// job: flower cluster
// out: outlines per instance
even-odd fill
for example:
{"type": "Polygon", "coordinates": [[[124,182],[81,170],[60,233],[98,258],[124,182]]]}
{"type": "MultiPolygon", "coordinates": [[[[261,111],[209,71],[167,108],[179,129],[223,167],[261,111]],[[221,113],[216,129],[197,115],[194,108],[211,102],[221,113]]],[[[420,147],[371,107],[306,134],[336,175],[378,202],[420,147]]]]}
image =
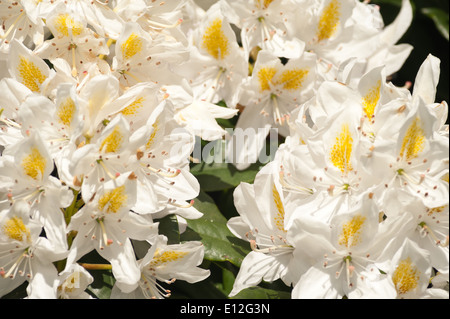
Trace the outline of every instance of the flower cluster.
{"type": "Polygon", "coordinates": [[[389,77],[400,69],[412,50],[412,45],[397,43],[412,22],[412,9],[409,0],[403,0],[400,12],[392,23],[385,26],[377,6],[357,0],[220,0],[203,8],[194,1],[116,0],[9,0],[0,2],[0,93],[0,298],[27,281],[27,298],[92,298],[85,290],[93,281],[89,269],[110,269],[115,280],[110,298],[163,298],[171,295],[167,286],[177,279],[193,283],[206,279],[211,271],[201,268],[205,249],[201,241],[172,242],[159,226],[165,217],[175,220],[182,234],[189,220],[203,217],[193,205],[201,186],[190,170],[196,141],[226,141],[225,158],[242,171],[257,161],[271,130],[276,129],[283,141],[272,161],[259,170],[253,184],[241,183],[234,192],[234,203],[240,215],[230,219],[227,225],[233,234],[249,242],[252,250],[244,259],[230,296],[238,294],[243,289],[279,279],[292,288],[292,298],[448,298],[448,291],[440,289],[448,280],[448,149],[447,102],[434,103],[440,71],[439,59],[430,55],[420,69],[412,91],[389,82],[389,77]],[[95,250],[108,264],[88,264],[84,259],[95,250]],[[231,134],[217,119],[238,119],[231,134]],[[253,133],[243,139],[237,132],[253,133]]]}
{"type": "MultiPolygon", "coordinates": [[[[1,1],[0,9],[3,28],[1,34],[2,69],[6,70],[0,81],[1,100],[0,217],[0,297],[27,281],[28,298],[81,298],[90,297],[84,290],[94,279],[86,270],[109,266],[115,279],[115,285],[111,296],[123,298],[127,296],[158,298],[170,295],[167,285],[178,279],[194,283],[209,276],[209,271],[198,267],[203,260],[204,247],[201,242],[168,243],[166,235],[159,229],[159,220],[169,215],[175,217],[181,230],[187,219],[197,219],[203,215],[193,207],[193,199],[199,195],[199,184],[189,170],[190,157],[195,140],[192,123],[178,120],[185,113],[205,112],[210,118],[235,115],[234,111],[220,113],[219,106],[206,103],[197,105],[191,88],[171,70],[189,58],[188,40],[180,27],[183,1],[155,2],[118,1],[114,6],[100,1],[1,1]],[[109,262],[106,266],[81,263],[80,259],[95,250],[105,260],[109,262]]],[[[207,133],[221,136],[216,123],[207,133]]]]}
{"type": "MultiPolygon", "coordinates": [[[[397,70],[407,50],[407,46],[394,46],[394,41],[376,42],[381,39],[392,36],[391,32],[405,26],[411,13],[408,1],[403,1],[403,8],[393,24],[378,32],[370,33],[367,28],[380,21],[375,11],[363,20],[357,15],[370,12],[369,6],[356,1],[315,1],[299,20],[306,22],[297,32],[306,50],[301,57],[284,55],[279,49],[291,47],[287,45],[276,46],[275,35],[285,34],[288,42],[296,39],[287,37],[297,22],[285,25],[285,33],[273,28],[273,37],[264,38],[246,91],[245,108],[239,122],[249,125],[286,126],[286,138],[278,150],[274,160],[258,172],[253,184],[241,183],[234,192],[234,201],[239,215],[228,220],[228,227],[238,237],[248,241],[253,249],[244,259],[230,295],[235,296],[243,289],[257,285],[262,281],[271,282],[280,280],[292,289],[292,298],[448,298],[448,290],[442,289],[448,281],[449,261],[448,143],[447,102],[435,103],[436,88],[440,72],[440,61],[430,54],[422,64],[416,78],[412,93],[405,87],[397,87],[386,79],[397,70]],[[282,66],[279,57],[285,57],[289,60],[282,66]],[[323,61],[330,64],[324,72],[323,61]],[[264,48],[273,45],[269,52],[264,48]]],[[[246,39],[254,46],[258,34],[255,25],[264,30],[273,24],[263,25],[267,18],[263,14],[256,24],[244,24],[272,7],[266,2],[242,18],[242,34],[248,34],[246,39]]],[[[279,12],[284,19],[290,10],[279,12]]],[[[272,12],[270,18],[280,17],[272,12]]]]}

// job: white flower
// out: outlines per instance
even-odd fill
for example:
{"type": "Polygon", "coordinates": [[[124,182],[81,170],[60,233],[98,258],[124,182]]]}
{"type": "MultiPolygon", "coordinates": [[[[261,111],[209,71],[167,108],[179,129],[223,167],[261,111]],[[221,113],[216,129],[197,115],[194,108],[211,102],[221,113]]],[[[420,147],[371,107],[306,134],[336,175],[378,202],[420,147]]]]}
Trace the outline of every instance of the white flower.
{"type": "Polygon", "coordinates": [[[94,279],[88,271],[78,264],[72,264],[59,274],[59,283],[57,291],[59,299],[92,299],[92,297],[85,291],[88,285],[93,283],[94,279]]]}
{"type": "Polygon", "coordinates": [[[133,169],[138,179],[138,198],[134,210],[141,214],[156,214],[161,217],[172,212],[187,218],[198,218],[202,215],[194,208],[192,199],[198,196],[200,188],[198,181],[189,171],[189,157],[194,147],[194,138],[192,134],[178,125],[174,118],[173,111],[169,104],[161,103],[153,113],[144,127],[137,134],[145,141],[138,146],[135,153],[136,161],[133,169]]]}
{"type": "Polygon", "coordinates": [[[39,127],[39,133],[47,147],[53,159],[58,163],[60,159],[68,148],[74,148],[82,132],[82,124],[83,126],[78,98],[75,92],[75,87],[71,84],[61,84],[56,91],[55,103],[45,97],[38,95],[34,95],[27,97],[25,101],[21,104],[18,112],[17,119],[21,126],[22,131],[33,130],[39,127]]]}
{"type": "Polygon", "coordinates": [[[53,35],[53,38],[45,41],[42,45],[38,46],[33,52],[41,57],[48,59],[52,62],[57,58],[61,58],[67,61],[71,66],[71,75],[74,77],[83,77],[91,64],[95,64],[99,65],[106,62],[98,58],[98,55],[108,54],[109,50],[106,44],[106,40],[99,36],[88,27],[86,22],[80,14],[69,10],[60,1],[55,9],[46,16],[46,25],[53,35]]]}
{"type": "Polygon", "coordinates": [[[190,56],[189,60],[178,68],[176,72],[188,79],[196,97],[200,99],[204,99],[208,102],[216,103],[223,99],[228,107],[235,107],[238,102],[240,92],[239,87],[248,74],[248,64],[247,59],[237,43],[235,34],[230,25],[226,17],[222,14],[219,4],[215,4],[209,8],[198,29],[192,37],[190,56]]]}
{"type": "Polygon", "coordinates": [[[2,27],[0,30],[0,50],[7,52],[9,48],[8,44],[12,42],[13,39],[23,42],[31,39],[35,45],[42,43],[44,36],[44,24],[40,17],[41,8],[46,6],[46,4],[29,0],[22,0],[18,1],[9,0],[0,2],[0,17],[2,21],[2,27]]]}
{"type": "MultiPolygon", "coordinates": [[[[388,275],[390,287],[395,290],[397,299],[448,299],[449,296],[447,291],[437,288],[427,288],[431,278],[431,266],[428,251],[421,249],[416,243],[406,238],[400,248],[396,251],[391,260],[387,263],[389,266],[383,269],[388,275]]],[[[385,266],[381,264],[380,267],[385,266]]]]}
{"type": "Polygon", "coordinates": [[[65,257],[65,253],[58,253],[54,252],[53,247],[47,239],[39,236],[42,230],[42,225],[37,221],[29,218],[29,205],[22,201],[18,201],[11,207],[2,207],[0,215],[0,296],[3,296],[28,280],[27,292],[28,298],[36,298],[41,299],[56,298],[57,276],[57,271],[52,262],[61,260],[65,257]]]}
{"type": "Polygon", "coordinates": [[[436,131],[440,134],[448,138],[449,128],[447,123],[448,115],[448,105],[446,100],[436,104],[436,92],[440,74],[440,60],[436,57],[430,54],[429,54],[420,67],[415,79],[414,83],[412,96],[410,97],[412,100],[421,98],[431,110],[433,114],[437,117],[439,122],[436,131]]]}
{"type": "Polygon", "coordinates": [[[410,236],[411,240],[415,241],[421,248],[425,249],[429,252],[431,265],[440,272],[448,272],[449,268],[449,238],[449,210],[448,203],[442,206],[427,207],[419,200],[415,200],[404,208],[405,212],[413,215],[416,219],[416,226],[412,230],[413,232],[410,236]]]}
{"type": "Polygon", "coordinates": [[[280,129],[280,134],[284,136],[288,135],[287,120],[293,111],[301,106],[301,104],[313,96],[316,77],[316,59],[314,54],[305,52],[298,58],[289,60],[284,66],[275,55],[268,51],[260,51],[251,77],[244,86],[239,103],[245,107],[239,117],[236,127],[236,131],[243,130],[249,130],[255,133],[254,137],[244,141],[239,139],[230,141],[228,150],[230,158],[238,169],[244,169],[255,162],[263,146],[270,129],[274,127],[280,129]]]}
{"type": "Polygon", "coordinates": [[[131,287],[139,280],[140,276],[130,239],[150,240],[157,235],[158,224],[153,223],[151,219],[143,217],[131,211],[136,199],[136,178],[132,172],[123,174],[116,179],[103,183],[92,198],[83,197],[86,205],[73,215],[69,224],[68,231],[76,230],[77,234],[74,239],[66,263],[70,265],[86,254],[95,249],[100,255],[111,263],[114,277],[126,287],[131,287]]]}
{"type": "Polygon", "coordinates": [[[11,43],[11,47],[9,55],[8,68],[10,75],[19,82],[26,86],[30,91],[45,95],[50,94],[50,83],[55,75],[55,71],[50,69],[44,60],[32,53],[32,51],[19,41],[13,40],[11,43]]]}
{"type": "Polygon", "coordinates": [[[127,293],[121,291],[122,287],[120,283],[116,283],[112,291],[111,298],[115,298],[162,299],[171,295],[171,291],[165,288],[159,282],[170,284],[177,280],[182,280],[193,283],[203,280],[210,275],[210,271],[198,267],[203,260],[203,256],[204,250],[201,242],[192,241],[180,244],[167,245],[167,239],[163,236],[158,236],[157,240],[151,247],[143,258],[138,261],[141,274],[139,282],[135,285],[135,289],[127,293]]]}
{"type": "Polygon", "coordinates": [[[295,202],[285,200],[277,177],[274,173],[275,166],[269,163],[256,176],[254,184],[241,183],[234,191],[234,202],[240,216],[230,218],[227,225],[231,232],[239,238],[249,241],[253,251],[248,254],[243,260],[232,290],[229,296],[234,296],[243,289],[257,285],[263,280],[269,282],[282,279],[285,284],[289,285],[298,279],[299,274],[291,270],[291,264],[295,247],[289,239],[291,230],[285,226],[295,206],[295,202]]]}
{"type": "Polygon", "coordinates": [[[141,82],[154,82],[160,84],[170,84],[176,82],[178,78],[170,67],[172,64],[184,62],[187,57],[187,49],[175,48],[167,48],[168,44],[165,43],[158,37],[153,38],[150,33],[146,32],[137,22],[127,22],[116,43],[115,48],[115,55],[112,62],[112,69],[115,75],[124,87],[128,87],[141,82]]]}
{"type": "Polygon", "coordinates": [[[221,138],[228,133],[217,123],[217,118],[226,119],[232,118],[234,116],[238,113],[238,109],[235,109],[224,107],[196,98],[192,90],[187,81],[183,81],[178,85],[168,85],[163,87],[162,89],[168,96],[168,100],[175,106],[175,113],[174,117],[177,122],[195,135],[200,137],[202,140],[213,141],[221,138]]]}
{"type": "Polygon", "coordinates": [[[376,178],[379,185],[377,192],[382,197],[383,209],[387,215],[394,214],[400,211],[399,207],[407,203],[413,198],[419,198],[426,206],[431,207],[441,206],[447,204],[448,186],[441,178],[448,167],[448,141],[442,136],[435,133],[437,119],[420,98],[413,101],[413,105],[404,122],[390,121],[385,124],[386,130],[380,130],[374,143],[372,151],[368,158],[367,167],[371,167],[372,171],[377,173],[376,178]]]}
{"type": "Polygon", "coordinates": [[[319,1],[300,1],[297,14],[305,18],[295,20],[296,35],[307,44],[305,49],[314,51],[322,63],[323,68],[321,73],[329,79],[333,79],[334,72],[329,72],[331,68],[338,68],[340,64],[351,57],[367,60],[367,71],[382,64],[386,66],[387,75],[393,74],[402,66],[412,49],[412,45],[406,44],[396,45],[411,23],[412,17],[412,9],[409,0],[403,0],[401,10],[394,22],[383,29],[378,11],[371,9],[371,5],[352,0],[323,0],[319,1]]]}
{"type": "Polygon", "coordinates": [[[124,21],[113,9],[111,3],[106,3],[96,0],[91,2],[87,2],[83,0],[73,0],[68,3],[68,9],[73,12],[82,13],[87,23],[93,27],[97,34],[105,38],[117,39],[120,34],[124,21]]]}
{"type": "MultiPolygon", "coordinates": [[[[282,184],[286,190],[296,196],[300,195],[304,197],[309,193],[314,195],[307,197],[306,201],[309,213],[325,221],[329,220],[333,215],[348,211],[359,199],[360,195],[369,191],[377,185],[368,170],[363,160],[366,152],[364,145],[361,141],[360,118],[359,114],[354,111],[354,102],[351,98],[345,100],[322,126],[301,144],[286,145],[280,149],[280,153],[276,155],[280,163],[280,172],[282,176],[282,184]]],[[[305,210],[306,207],[299,209],[300,213],[305,210]]]]}
{"type": "Polygon", "coordinates": [[[60,209],[69,206],[73,197],[72,193],[67,186],[62,185],[61,181],[51,175],[54,168],[53,160],[48,151],[38,132],[31,131],[29,136],[24,137],[19,143],[6,147],[2,155],[0,165],[2,186],[1,190],[7,194],[6,198],[1,198],[0,200],[13,203],[22,200],[26,202],[30,205],[30,213],[33,218],[41,222],[46,232],[47,237],[55,246],[55,251],[67,251],[66,228],[64,217],[60,209]]]}
{"type": "Polygon", "coordinates": [[[272,52],[275,56],[290,58],[298,58],[301,54],[305,44],[293,34],[292,26],[296,18],[295,11],[296,2],[291,0],[265,1],[260,0],[244,2],[233,0],[226,0],[220,1],[222,10],[227,17],[233,23],[241,30],[240,34],[244,51],[248,57],[251,51],[256,47],[272,52]]]}
{"type": "Polygon", "coordinates": [[[388,219],[379,224],[379,212],[375,202],[367,196],[346,213],[334,216],[329,224],[306,216],[300,216],[293,221],[291,233],[294,237],[289,239],[295,246],[294,257],[297,263],[297,269],[302,275],[292,292],[292,298],[308,298],[341,298],[345,295],[349,298],[391,298],[396,294],[386,288],[386,279],[377,269],[373,267],[373,263],[381,258],[384,247],[392,240],[406,237],[404,227],[414,221],[406,215],[396,219],[388,219]]]}

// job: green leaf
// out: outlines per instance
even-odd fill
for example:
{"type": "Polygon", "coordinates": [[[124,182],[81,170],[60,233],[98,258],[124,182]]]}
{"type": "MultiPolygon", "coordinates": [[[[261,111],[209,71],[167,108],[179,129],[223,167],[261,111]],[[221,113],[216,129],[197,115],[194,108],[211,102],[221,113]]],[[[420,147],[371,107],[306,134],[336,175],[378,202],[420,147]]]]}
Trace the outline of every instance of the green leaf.
{"type": "Polygon", "coordinates": [[[159,222],[159,233],[166,236],[168,239],[167,244],[171,245],[172,244],[179,244],[180,242],[180,238],[179,227],[177,219],[175,215],[169,215],[155,221],[159,222]]]}
{"type": "Polygon", "coordinates": [[[110,299],[111,291],[114,285],[115,281],[111,270],[94,270],[90,272],[94,279],[93,283],[87,288],[87,292],[94,296],[95,298],[102,299],[110,299]]]}
{"type": "Polygon", "coordinates": [[[243,259],[250,251],[249,243],[240,239],[235,237],[230,231],[227,226],[227,219],[221,213],[211,197],[203,192],[201,192],[195,201],[194,207],[204,214],[202,218],[194,220],[187,220],[188,228],[181,236],[181,241],[200,240],[203,244],[205,248],[205,254],[204,259],[212,261],[227,261],[239,267],[243,259]]]}
{"type": "Polygon", "coordinates": [[[229,163],[213,163],[209,164],[202,162],[203,163],[196,164],[191,167],[191,173],[196,177],[200,184],[202,190],[209,192],[218,191],[235,187],[241,182],[246,182],[251,183],[262,165],[258,163],[251,165],[248,169],[241,171],[237,170],[235,166],[229,163]]]}
{"type": "Polygon", "coordinates": [[[235,281],[235,277],[232,271],[229,270],[223,267],[222,272],[223,279],[222,283],[225,294],[227,295],[231,292],[235,281]]]}
{"type": "Polygon", "coordinates": [[[401,7],[402,3],[402,0],[372,0],[371,3],[380,5],[387,4],[399,7],[401,7]]]}
{"type": "Polygon", "coordinates": [[[424,15],[433,20],[434,23],[437,29],[448,42],[449,40],[449,14],[444,11],[438,8],[422,8],[421,11],[424,15]]]}
{"type": "Polygon", "coordinates": [[[251,287],[241,291],[236,295],[230,298],[231,299],[289,299],[291,298],[291,294],[289,292],[283,291],[274,290],[260,287],[251,287]]]}

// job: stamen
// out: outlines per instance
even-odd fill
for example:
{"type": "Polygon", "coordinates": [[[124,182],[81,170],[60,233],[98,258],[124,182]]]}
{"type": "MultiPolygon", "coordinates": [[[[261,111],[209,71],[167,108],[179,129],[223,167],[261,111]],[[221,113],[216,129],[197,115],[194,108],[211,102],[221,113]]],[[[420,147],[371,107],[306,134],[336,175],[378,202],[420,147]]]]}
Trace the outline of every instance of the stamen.
{"type": "Polygon", "coordinates": [[[420,233],[424,236],[429,235],[436,243],[436,245],[438,245],[442,247],[446,247],[449,246],[449,237],[447,234],[446,238],[443,243],[439,238],[438,238],[432,230],[425,222],[421,222],[419,225],[421,228],[420,233]]]}
{"type": "Polygon", "coordinates": [[[195,202],[196,201],[192,200],[187,204],[180,204],[176,203],[176,200],[174,199],[168,199],[168,204],[181,208],[189,208],[193,206],[195,202]]]}
{"type": "Polygon", "coordinates": [[[128,71],[127,70],[123,70],[122,73],[125,74],[129,76],[137,82],[143,82],[143,81],[128,71]]]}
{"type": "Polygon", "coordinates": [[[225,68],[221,67],[220,66],[218,73],[211,86],[209,89],[210,92],[206,100],[207,102],[211,102],[218,87],[219,81],[222,75],[226,70],[225,68]]]}
{"type": "Polygon", "coordinates": [[[286,181],[284,172],[282,171],[281,170],[279,174],[280,178],[280,182],[283,187],[290,190],[297,191],[303,194],[310,195],[314,193],[314,192],[312,189],[304,187],[298,185],[294,185],[290,184],[286,181]]]}
{"type": "Polygon", "coordinates": [[[19,15],[8,29],[5,34],[0,36],[1,37],[0,46],[2,45],[4,40],[9,36],[9,34],[14,28],[18,22],[23,16],[25,13],[25,11],[22,11],[20,15],[19,15]]]}
{"type": "Polygon", "coordinates": [[[174,172],[171,172],[169,168],[167,171],[168,172],[165,172],[160,169],[153,168],[150,164],[147,165],[141,164],[151,171],[155,173],[160,176],[164,177],[173,178],[177,176],[182,172],[180,171],[182,170],[178,169],[174,172]]]}
{"type": "Polygon", "coordinates": [[[25,250],[17,259],[12,261],[1,267],[0,275],[4,278],[9,278],[14,279],[18,271],[20,275],[23,275],[29,264],[25,259],[25,264],[23,268],[21,270],[20,268],[25,258],[29,258],[30,256],[27,250],[25,250]],[[12,265],[7,272],[4,271],[5,267],[9,267],[7,266],[13,262],[14,261],[14,263],[12,265]]]}
{"type": "MultiPolygon", "coordinates": [[[[145,296],[150,299],[156,299],[157,296],[161,296],[167,298],[171,296],[171,291],[161,286],[153,276],[149,276],[149,278],[148,278],[143,274],[141,274],[141,279],[143,279],[139,282],[145,296]]],[[[170,283],[170,282],[165,281],[165,282],[170,283]]]]}
{"type": "MultiPolygon", "coordinates": [[[[103,219],[104,218],[98,218],[97,221],[100,225],[102,234],[102,236],[104,243],[108,246],[112,244],[114,242],[110,239],[108,239],[108,238],[104,224],[103,219]]],[[[103,248],[100,242],[100,249],[104,249],[103,248]]]]}
{"type": "Polygon", "coordinates": [[[118,175],[113,175],[105,164],[104,165],[103,159],[100,159],[96,161],[104,170],[104,171],[111,179],[115,180],[117,176],[118,175]]]}
{"type": "Polygon", "coordinates": [[[71,74],[73,77],[77,77],[78,73],[76,66],[76,54],[75,50],[77,46],[75,44],[71,44],[70,47],[72,55],[72,69],[71,74]]]}
{"type": "Polygon", "coordinates": [[[154,21],[153,21],[149,19],[146,20],[149,24],[150,25],[154,27],[163,29],[164,28],[174,28],[180,25],[183,21],[183,19],[179,18],[175,23],[171,24],[165,24],[154,21]]]}

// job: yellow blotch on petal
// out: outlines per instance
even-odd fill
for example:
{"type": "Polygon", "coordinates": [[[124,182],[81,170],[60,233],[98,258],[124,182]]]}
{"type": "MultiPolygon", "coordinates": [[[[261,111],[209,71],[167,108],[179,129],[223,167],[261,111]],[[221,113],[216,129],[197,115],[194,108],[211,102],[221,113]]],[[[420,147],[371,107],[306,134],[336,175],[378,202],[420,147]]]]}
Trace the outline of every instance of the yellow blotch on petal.
{"type": "Polygon", "coordinates": [[[336,141],[331,150],[330,155],[330,159],[334,166],[338,168],[342,173],[346,174],[352,170],[351,159],[353,144],[353,139],[350,132],[349,127],[346,123],[342,127],[340,134],[336,137],[336,141]]]}
{"type": "Polygon", "coordinates": [[[229,53],[229,41],[222,29],[222,19],[217,18],[207,27],[203,35],[202,40],[202,48],[206,49],[207,52],[213,57],[218,60],[224,59],[229,53]]]}
{"type": "Polygon", "coordinates": [[[126,192],[125,187],[124,185],[121,186],[116,188],[112,190],[107,192],[99,198],[98,205],[99,210],[103,211],[106,207],[106,212],[109,213],[117,213],[127,200],[127,196],[126,192]]]}
{"type": "Polygon", "coordinates": [[[400,262],[397,267],[392,276],[392,279],[398,294],[404,294],[416,288],[420,277],[420,273],[416,267],[412,263],[409,257],[400,262]]]}
{"type": "Polygon", "coordinates": [[[366,95],[362,98],[363,109],[369,121],[371,121],[375,111],[376,106],[380,98],[380,96],[381,80],[379,80],[376,85],[369,90],[366,95]]]}
{"type": "Polygon", "coordinates": [[[285,212],[283,204],[281,200],[280,195],[275,185],[275,183],[272,188],[273,199],[277,209],[277,213],[274,219],[275,224],[278,229],[284,232],[287,232],[284,228],[284,224],[285,212]]]}
{"type": "Polygon", "coordinates": [[[122,56],[123,54],[123,59],[127,60],[131,58],[142,50],[143,44],[143,40],[137,34],[133,33],[121,44],[122,56]]]}
{"type": "Polygon", "coordinates": [[[274,0],[255,0],[256,4],[256,7],[260,8],[262,7],[264,9],[268,8],[269,6],[273,1],[274,0]]]}
{"type": "Polygon", "coordinates": [[[435,215],[433,214],[438,214],[442,213],[446,209],[448,205],[444,205],[444,206],[435,207],[431,208],[428,208],[427,211],[428,216],[435,215]]]}
{"type": "Polygon", "coordinates": [[[11,239],[19,241],[27,240],[27,242],[30,242],[31,238],[31,234],[29,229],[27,228],[23,222],[22,218],[18,217],[15,216],[5,222],[2,228],[3,232],[11,239]]]}
{"type": "Polygon", "coordinates": [[[341,13],[340,11],[341,3],[337,0],[332,0],[324,9],[320,18],[318,26],[317,35],[318,40],[320,41],[328,39],[332,37],[336,31],[340,21],[340,17],[341,13]]]}
{"type": "Polygon", "coordinates": [[[159,128],[159,123],[158,121],[154,121],[156,122],[152,125],[153,129],[153,130],[149,138],[149,139],[146,144],[146,149],[150,149],[152,146],[154,142],[155,137],[158,132],[159,128]]]}
{"type": "Polygon", "coordinates": [[[425,144],[425,134],[421,124],[420,118],[416,117],[408,128],[404,137],[400,153],[400,157],[401,157],[409,161],[410,160],[415,158],[423,151],[425,144]]]}
{"type": "Polygon", "coordinates": [[[121,148],[123,141],[123,136],[120,130],[120,126],[116,126],[112,132],[105,138],[101,144],[100,149],[98,150],[103,151],[106,153],[113,153],[117,152],[121,148]]]}
{"type": "Polygon", "coordinates": [[[170,250],[162,252],[158,249],[157,249],[154,254],[153,258],[149,264],[149,268],[153,268],[169,262],[172,262],[182,258],[187,255],[187,252],[178,251],[170,250]]]}
{"type": "Polygon", "coordinates": [[[46,160],[41,154],[38,149],[34,147],[33,149],[32,147],[30,154],[24,157],[21,163],[21,165],[26,175],[30,176],[31,177],[36,180],[39,178],[42,178],[46,165],[46,160]]]}
{"type": "Polygon", "coordinates": [[[82,33],[83,29],[83,25],[81,23],[74,21],[72,17],[69,14],[65,13],[66,14],[61,14],[56,18],[55,23],[55,27],[59,33],[67,37],[69,36],[69,30],[71,30],[71,34],[74,36],[78,36],[82,33]]]}
{"type": "Polygon", "coordinates": [[[76,110],[76,107],[74,102],[71,97],[67,97],[66,99],[61,102],[58,106],[57,116],[59,122],[69,127],[71,123],[76,110]]]}
{"type": "Polygon", "coordinates": [[[309,70],[305,69],[294,69],[290,70],[287,70],[282,73],[280,77],[279,82],[283,84],[283,88],[289,90],[298,90],[301,88],[304,81],[309,72],[309,70]]]}
{"type": "Polygon", "coordinates": [[[124,116],[134,115],[138,113],[138,111],[143,105],[144,98],[143,97],[139,97],[133,102],[121,111],[121,114],[126,115],[124,116]]]}
{"type": "Polygon", "coordinates": [[[20,56],[19,64],[18,65],[18,69],[20,76],[22,80],[21,82],[33,92],[40,92],[40,87],[47,77],[43,74],[42,70],[31,61],[24,56],[20,56]]]}
{"type": "Polygon", "coordinates": [[[270,83],[272,83],[275,73],[276,75],[277,69],[273,67],[264,67],[259,70],[257,75],[260,86],[260,91],[270,90],[270,83]]]}
{"type": "Polygon", "coordinates": [[[343,225],[339,238],[338,243],[348,248],[352,247],[356,245],[360,242],[360,239],[363,227],[366,217],[360,215],[356,215],[348,222],[343,225]]]}

